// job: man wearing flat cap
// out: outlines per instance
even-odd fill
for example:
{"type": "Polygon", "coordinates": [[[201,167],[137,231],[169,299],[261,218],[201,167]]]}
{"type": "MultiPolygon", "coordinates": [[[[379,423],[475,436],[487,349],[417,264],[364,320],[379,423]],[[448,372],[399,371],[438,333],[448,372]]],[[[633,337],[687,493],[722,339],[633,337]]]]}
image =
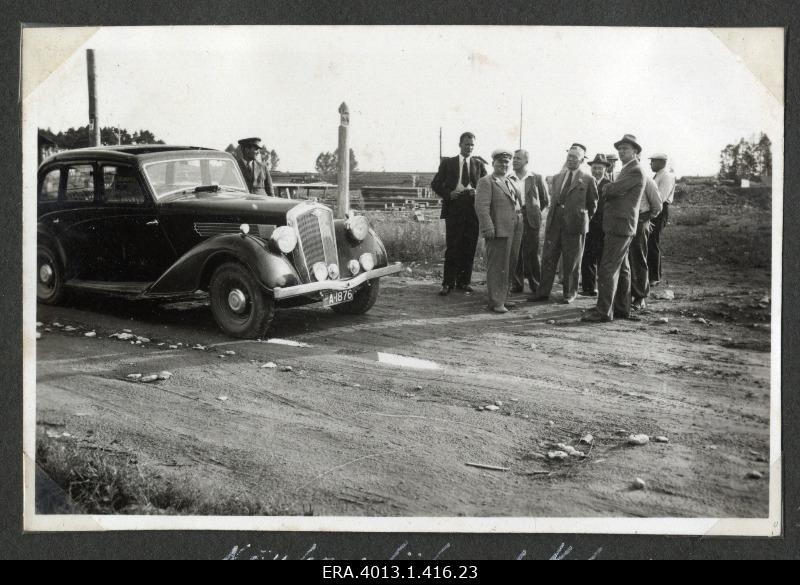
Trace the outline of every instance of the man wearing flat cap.
{"type": "Polygon", "coordinates": [[[562,261],[562,276],[563,302],[567,304],[573,302],[577,295],[579,274],[584,245],[585,235],[589,228],[589,221],[597,209],[598,199],[597,187],[594,179],[579,168],[585,157],[585,149],[582,144],[574,143],[569,149],[565,168],[553,180],[553,191],[551,209],[548,215],[546,226],[542,265],[542,281],[535,295],[528,298],[529,301],[543,301],[549,299],[560,257],[562,261]]]}
{"type": "Polygon", "coordinates": [[[478,237],[478,221],[474,211],[475,188],[480,178],[486,175],[483,158],[472,155],[476,141],[475,134],[464,132],[459,139],[460,154],[454,157],[442,159],[438,170],[431,183],[432,190],[443,200],[441,218],[445,220],[446,244],[442,286],[438,294],[443,296],[448,295],[454,287],[466,293],[474,292],[470,284],[478,237]]]}
{"type": "Polygon", "coordinates": [[[603,224],[604,238],[603,253],[598,271],[598,299],[596,308],[585,313],[581,320],[589,322],[611,321],[615,318],[634,318],[631,314],[631,279],[628,255],[630,246],[637,229],[640,202],[645,188],[645,176],[637,158],[642,149],[634,136],[626,133],[622,139],[615,143],[622,166],[617,178],[603,188],[604,205],[603,214],[603,224]]]}
{"type": "Polygon", "coordinates": [[[581,296],[597,297],[597,268],[602,256],[603,244],[603,231],[602,227],[603,215],[603,204],[602,189],[610,182],[605,173],[610,166],[604,154],[597,154],[590,164],[592,176],[595,180],[599,195],[598,207],[589,224],[589,231],[587,232],[581,266],[581,296]]]}
{"type": "Polygon", "coordinates": [[[260,138],[255,137],[238,140],[241,152],[241,158],[237,157],[237,161],[243,174],[250,192],[254,194],[274,196],[274,192],[271,177],[268,169],[266,165],[256,159],[256,155],[262,146],[260,138]]]}
{"type": "Polygon", "coordinates": [[[501,148],[492,152],[493,173],[483,177],[478,181],[474,204],[481,236],[486,240],[488,309],[497,313],[509,312],[506,306],[511,277],[515,269],[523,232],[522,196],[516,186],[508,176],[510,163],[513,157],[511,150],[501,148]]]}
{"type": "Polygon", "coordinates": [[[655,287],[662,278],[662,256],[660,244],[661,235],[669,220],[669,207],[673,200],[675,188],[675,175],[667,169],[668,155],[663,153],[657,153],[650,157],[651,170],[655,173],[654,179],[659,191],[663,206],[661,214],[652,221],[652,229],[648,242],[648,265],[650,285],[655,287]]]}

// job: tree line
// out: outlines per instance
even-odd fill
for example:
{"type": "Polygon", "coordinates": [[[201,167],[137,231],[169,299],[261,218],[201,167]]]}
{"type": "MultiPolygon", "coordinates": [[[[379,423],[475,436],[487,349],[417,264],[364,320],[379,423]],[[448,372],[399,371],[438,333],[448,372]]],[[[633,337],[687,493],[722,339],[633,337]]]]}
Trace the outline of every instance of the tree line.
{"type": "Polygon", "coordinates": [[[749,179],[759,179],[772,173],[772,165],[771,142],[766,134],[760,133],[757,141],[748,141],[743,138],[736,144],[728,144],[720,153],[720,165],[719,178],[732,180],[749,179]]]}

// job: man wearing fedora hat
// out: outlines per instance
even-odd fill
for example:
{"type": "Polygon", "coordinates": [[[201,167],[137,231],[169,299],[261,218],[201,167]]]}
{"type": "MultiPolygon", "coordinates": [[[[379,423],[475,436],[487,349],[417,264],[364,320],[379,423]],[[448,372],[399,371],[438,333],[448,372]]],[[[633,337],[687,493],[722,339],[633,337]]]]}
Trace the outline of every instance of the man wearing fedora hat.
{"type": "Polygon", "coordinates": [[[597,268],[602,255],[603,245],[603,231],[602,227],[603,215],[603,202],[602,189],[610,182],[605,173],[610,166],[604,154],[597,154],[590,163],[592,176],[596,182],[598,193],[600,193],[597,210],[590,220],[589,227],[586,237],[581,267],[581,290],[579,295],[597,297],[597,268]]]}
{"type": "Polygon", "coordinates": [[[256,159],[256,154],[262,147],[260,138],[255,137],[238,140],[241,152],[241,157],[237,157],[237,161],[243,174],[250,192],[256,194],[274,196],[274,192],[271,177],[268,169],[266,165],[256,159]]]}
{"type": "Polygon", "coordinates": [[[585,146],[574,142],[569,149],[565,169],[552,179],[554,185],[551,208],[546,224],[542,266],[542,281],[535,295],[528,298],[529,301],[543,301],[549,299],[558,266],[559,258],[563,260],[562,265],[563,269],[562,276],[563,302],[567,304],[573,302],[577,295],[578,279],[584,244],[585,236],[589,228],[589,221],[596,211],[598,200],[597,186],[594,179],[579,168],[585,157],[585,146]]]}
{"type": "Polygon", "coordinates": [[[658,188],[663,206],[661,214],[652,221],[652,230],[648,242],[648,265],[650,285],[654,286],[658,284],[662,277],[662,258],[660,242],[662,232],[666,226],[669,218],[669,207],[673,200],[675,188],[675,175],[667,169],[668,154],[656,153],[650,157],[651,170],[656,174],[653,178],[658,188]]]}
{"type": "Polygon", "coordinates": [[[515,271],[523,230],[522,195],[508,176],[510,162],[513,157],[512,150],[501,148],[492,152],[492,161],[493,173],[478,180],[474,206],[479,225],[479,232],[486,242],[488,308],[497,313],[508,313],[506,306],[511,276],[515,271]]]}
{"type": "Polygon", "coordinates": [[[589,322],[610,321],[616,318],[631,318],[631,288],[628,252],[637,227],[640,201],[645,187],[645,177],[637,158],[642,149],[634,135],[626,134],[614,144],[623,165],[615,181],[604,186],[603,191],[604,202],[603,217],[604,241],[603,252],[598,271],[598,299],[596,308],[583,315],[582,320],[589,322]]]}

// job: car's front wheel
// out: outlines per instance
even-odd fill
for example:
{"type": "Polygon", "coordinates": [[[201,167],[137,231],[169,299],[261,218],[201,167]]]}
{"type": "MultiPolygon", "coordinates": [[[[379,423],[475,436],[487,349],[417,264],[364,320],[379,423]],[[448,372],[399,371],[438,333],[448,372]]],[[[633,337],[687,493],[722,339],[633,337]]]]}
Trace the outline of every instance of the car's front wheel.
{"type": "Polygon", "coordinates": [[[332,306],[332,310],[341,314],[363,314],[370,310],[377,300],[379,293],[379,279],[369,280],[368,282],[354,293],[354,298],[352,301],[332,306]]]}
{"type": "Polygon", "coordinates": [[[51,248],[46,245],[40,245],[37,249],[37,300],[43,304],[56,305],[62,303],[68,294],[65,285],[64,271],[61,263],[51,248]]]}
{"type": "Polygon", "coordinates": [[[274,315],[274,300],[264,293],[256,280],[245,266],[232,262],[223,264],[214,271],[210,283],[210,301],[212,313],[221,330],[231,336],[241,338],[252,338],[261,336],[267,331],[274,315]]]}

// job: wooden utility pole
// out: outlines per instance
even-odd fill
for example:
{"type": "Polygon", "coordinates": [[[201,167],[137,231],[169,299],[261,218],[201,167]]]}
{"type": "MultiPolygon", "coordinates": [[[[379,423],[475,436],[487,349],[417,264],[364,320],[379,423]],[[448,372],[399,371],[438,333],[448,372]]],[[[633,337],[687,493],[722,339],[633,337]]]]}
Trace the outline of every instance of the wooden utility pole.
{"type": "Polygon", "coordinates": [[[345,218],[350,207],[349,202],[349,175],[350,171],[349,156],[349,108],[344,102],[339,106],[340,122],[338,136],[338,195],[337,218],[345,218]]]}
{"type": "Polygon", "coordinates": [[[522,149],[522,140],[523,118],[523,99],[521,95],[520,106],[520,122],[519,129],[520,127],[519,134],[519,149],[522,149]]]}
{"type": "Polygon", "coordinates": [[[88,90],[89,104],[89,120],[91,133],[90,146],[100,146],[101,142],[100,127],[98,117],[97,104],[96,78],[94,52],[93,49],[87,49],[88,90]]]}
{"type": "Polygon", "coordinates": [[[439,154],[440,162],[442,159],[442,127],[440,127],[439,132],[439,154]]]}

